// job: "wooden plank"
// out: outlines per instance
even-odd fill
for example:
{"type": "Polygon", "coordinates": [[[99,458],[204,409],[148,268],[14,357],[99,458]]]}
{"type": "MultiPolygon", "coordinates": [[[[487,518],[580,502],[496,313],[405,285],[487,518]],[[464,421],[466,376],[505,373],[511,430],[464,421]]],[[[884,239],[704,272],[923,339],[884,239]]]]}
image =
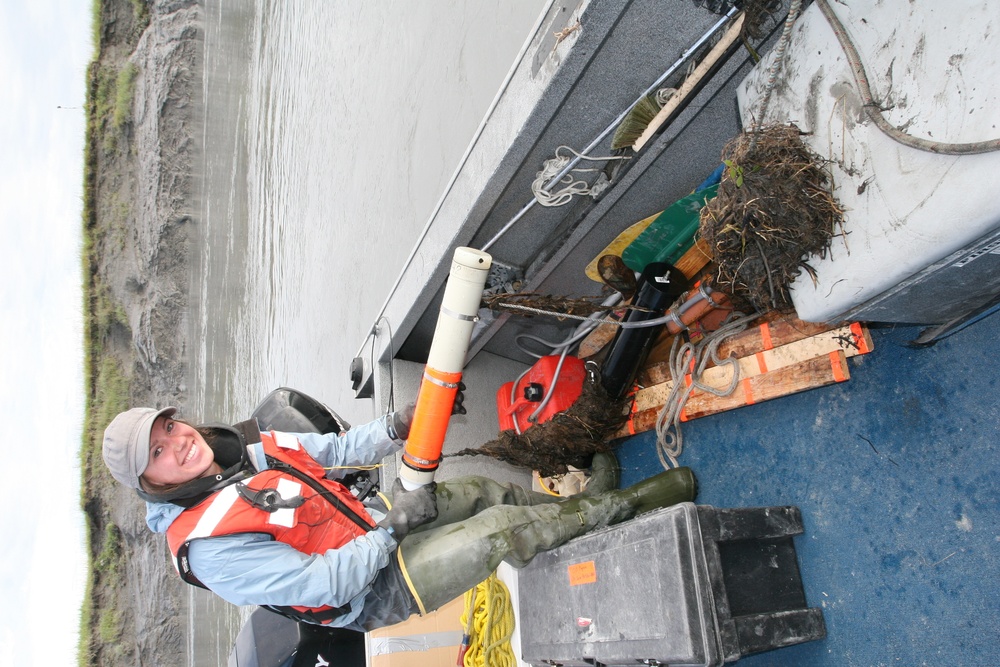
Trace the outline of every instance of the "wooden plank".
{"type": "Polygon", "coordinates": [[[839,326],[838,324],[820,324],[804,322],[795,318],[785,318],[769,322],[765,322],[719,346],[720,358],[730,356],[743,357],[761,350],[767,350],[777,348],[781,346],[826,332],[839,326]]]}
{"type": "MultiPolygon", "coordinates": [[[[741,348],[746,356],[737,359],[739,375],[743,379],[792,365],[801,361],[828,354],[837,350],[843,350],[847,358],[872,351],[873,345],[868,329],[859,323],[853,323],[775,348],[751,351],[741,348]]],[[[669,380],[652,386],[643,388],[636,392],[633,410],[639,411],[662,406],[672,390],[673,381],[669,380]]],[[[725,389],[732,383],[733,369],[731,363],[707,368],[699,382],[716,389],[725,389]]]]}
{"type": "Polygon", "coordinates": [[[708,263],[712,261],[711,248],[705,240],[698,238],[692,247],[687,250],[684,254],[677,262],[675,266],[680,271],[689,279],[694,278],[708,263]]]}
{"type": "Polygon", "coordinates": [[[810,389],[846,381],[850,376],[844,352],[839,350],[823,356],[799,362],[774,371],[743,379],[733,394],[722,397],[696,390],[687,401],[681,416],[683,422],[743,406],[758,403],[810,389]]]}
{"type": "MultiPolygon", "coordinates": [[[[755,327],[750,328],[731,337],[719,346],[719,358],[726,358],[730,356],[745,357],[762,350],[769,350],[843,326],[843,324],[818,324],[805,322],[793,317],[784,317],[773,321],[766,321],[755,327]]],[[[664,360],[646,366],[636,379],[641,386],[651,386],[670,380],[669,364],[664,360]]]]}
{"type": "Polygon", "coordinates": [[[577,356],[582,359],[587,359],[597,354],[607,345],[612,341],[618,330],[618,326],[608,323],[603,323],[599,325],[582,340],[578,348],[577,356]]]}
{"type": "Polygon", "coordinates": [[[657,130],[666,122],[687,96],[692,94],[699,83],[709,72],[716,62],[722,59],[728,49],[734,44],[740,33],[746,16],[741,12],[714,46],[682,84],[678,90],[657,114],[637,140],[633,144],[633,151],[638,152],[654,136],[657,130]]]}
{"type": "MultiPolygon", "coordinates": [[[[789,366],[742,380],[733,395],[720,397],[696,389],[689,398],[682,414],[682,422],[753,404],[848,380],[850,376],[844,351],[839,350],[826,355],[799,362],[789,366]]],[[[627,424],[611,437],[614,439],[655,429],[660,408],[652,408],[635,413],[627,424]]]]}

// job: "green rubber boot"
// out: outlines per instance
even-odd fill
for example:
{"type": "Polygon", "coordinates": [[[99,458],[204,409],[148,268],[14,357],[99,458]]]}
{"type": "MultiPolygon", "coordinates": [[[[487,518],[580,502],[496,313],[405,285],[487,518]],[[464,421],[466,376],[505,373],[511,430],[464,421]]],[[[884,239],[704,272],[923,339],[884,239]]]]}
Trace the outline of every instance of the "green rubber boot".
{"type": "Polygon", "coordinates": [[[559,497],[531,491],[512,483],[500,483],[488,478],[479,476],[465,476],[438,483],[435,492],[438,510],[438,518],[433,522],[415,530],[421,531],[456,523],[472,517],[491,507],[498,506],[529,506],[559,502],[559,497]]]}
{"type": "Polygon", "coordinates": [[[599,452],[594,454],[590,470],[590,477],[583,495],[596,495],[618,489],[620,481],[620,465],[615,455],[610,452],[599,452]]]}
{"type": "MultiPolygon", "coordinates": [[[[436,492],[439,516],[435,521],[416,530],[426,530],[468,519],[488,508],[499,505],[528,506],[561,502],[567,499],[549,494],[531,491],[513,483],[500,483],[488,478],[479,476],[465,476],[438,483],[436,492]]],[[[578,495],[585,496],[596,495],[618,489],[620,468],[614,453],[595,453],[591,467],[591,476],[585,491],[578,495]]]]}
{"type": "Polygon", "coordinates": [[[681,467],[663,472],[640,482],[630,487],[622,492],[634,494],[636,499],[636,514],[640,514],[681,502],[692,501],[697,495],[698,489],[697,480],[690,468],[686,467],[681,467]]]}
{"type": "Polygon", "coordinates": [[[473,517],[456,523],[435,526],[427,530],[413,532],[400,543],[397,554],[400,567],[422,614],[434,610],[486,579],[504,559],[518,568],[526,564],[538,553],[551,549],[587,532],[620,522],[640,513],[694,499],[697,485],[689,468],[681,468],[662,473],[624,490],[526,506],[498,505],[485,509],[473,517]]]}

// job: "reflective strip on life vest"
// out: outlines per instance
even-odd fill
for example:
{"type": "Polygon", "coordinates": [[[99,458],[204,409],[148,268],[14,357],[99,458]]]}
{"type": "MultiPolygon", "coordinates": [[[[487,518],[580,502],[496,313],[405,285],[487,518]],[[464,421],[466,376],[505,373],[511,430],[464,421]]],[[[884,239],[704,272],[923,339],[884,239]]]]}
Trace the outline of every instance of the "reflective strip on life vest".
{"type": "Polygon", "coordinates": [[[192,531],[183,541],[187,542],[202,537],[212,535],[216,527],[239,497],[236,485],[232,484],[220,490],[212,501],[211,506],[207,508],[192,531]]]}
{"type": "Polygon", "coordinates": [[[274,441],[277,446],[285,449],[296,450],[300,449],[300,443],[296,437],[288,433],[276,431],[271,432],[274,438],[274,441]]]}
{"type": "MultiPolygon", "coordinates": [[[[279,509],[271,513],[268,518],[268,523],[274,525],[282,526],[286,528],[292,528],[295,524],[295,508],[288,507],[279,509]]],[[[276,490],[283,500],[288,500],[300,496],[303,485],[284,478],[279,478],[276,490]]]]}

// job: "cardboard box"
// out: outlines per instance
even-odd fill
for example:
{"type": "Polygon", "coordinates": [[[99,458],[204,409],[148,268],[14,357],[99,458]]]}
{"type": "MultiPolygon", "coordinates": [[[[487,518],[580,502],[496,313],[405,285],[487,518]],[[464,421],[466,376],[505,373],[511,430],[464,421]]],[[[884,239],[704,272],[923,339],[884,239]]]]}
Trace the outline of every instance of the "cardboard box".
{"type": "Polygon", "coordinates": [[[424,616],[414,616],[402,623],[367,633],[369,665],[373,667],[451,667],[455,665],[464,629],[459,622],[464,609],[464,600],[460,597],[450,602],[436,611],[424,616]]]}

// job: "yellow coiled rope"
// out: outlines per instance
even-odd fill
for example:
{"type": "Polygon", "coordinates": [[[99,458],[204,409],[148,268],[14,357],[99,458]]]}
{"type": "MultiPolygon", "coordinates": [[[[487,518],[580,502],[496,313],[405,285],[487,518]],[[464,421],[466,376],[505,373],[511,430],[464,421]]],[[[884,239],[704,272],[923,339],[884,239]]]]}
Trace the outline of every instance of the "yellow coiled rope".
{"type": "Polygon", "coordinates": [[[465,609],[459,621],[466,627],[466,637],[463,642],[469,644],[461,663],[466,667],[515,667],[516,661],[510,642],[514,629],[514,615],[509,591],[504,583],[499,580],[495,572],[490,577],[465,593],[465,609]]]}

